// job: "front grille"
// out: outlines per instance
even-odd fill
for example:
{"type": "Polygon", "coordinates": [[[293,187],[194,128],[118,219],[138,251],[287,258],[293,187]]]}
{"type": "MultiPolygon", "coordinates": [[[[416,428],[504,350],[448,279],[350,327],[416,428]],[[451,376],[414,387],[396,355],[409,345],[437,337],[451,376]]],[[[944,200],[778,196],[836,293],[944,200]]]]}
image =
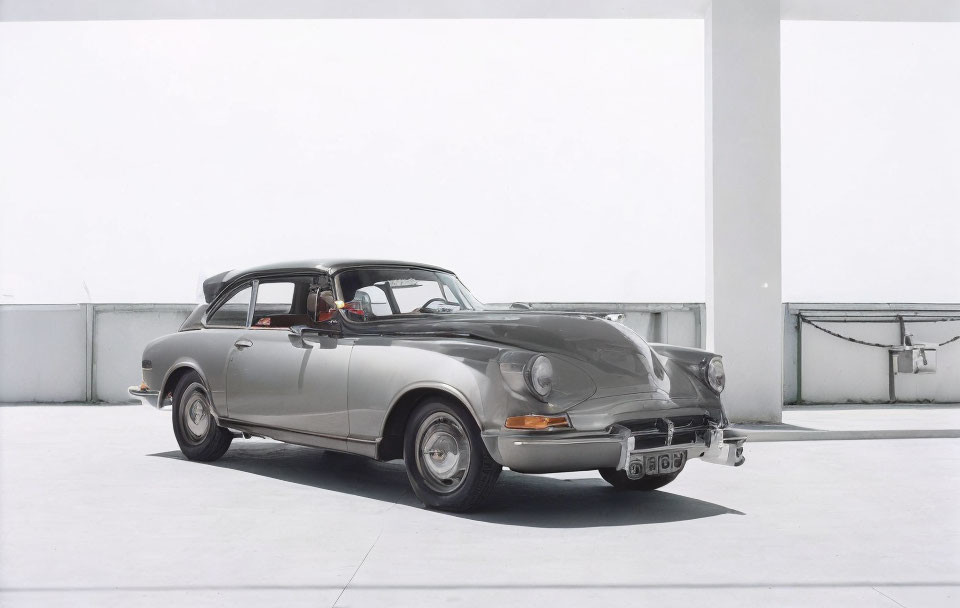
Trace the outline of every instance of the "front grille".
{"type": "Polygon", "coordinates": [[[680,416],[676,417],[661,418],[621,422],[620,425],[630,430],[634,438],[634,450],[653,449],[703,441],[705,433],[710,430],[709,419],[705,416],[680,416]],[[668,445],[668,419],[674,424],[674,430],[672,439],[668,445]]]}

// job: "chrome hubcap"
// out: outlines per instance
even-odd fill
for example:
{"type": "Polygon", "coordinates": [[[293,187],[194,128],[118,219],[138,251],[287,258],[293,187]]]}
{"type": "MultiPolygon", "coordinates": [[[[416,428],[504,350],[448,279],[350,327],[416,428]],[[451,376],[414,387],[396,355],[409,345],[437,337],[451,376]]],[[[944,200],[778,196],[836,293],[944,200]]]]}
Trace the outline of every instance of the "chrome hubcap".
{"type": "Polygon", "coordinates": [[[431,489],[439,493],[449,493],[455,491],[463,482],[469,468],[470,456],[470,447],[466,433],[459,421],[444,412],[437,412],[429,416],[420,427],[417,436],[417,464],[424,480],[431,489]]]}
{"type": "Polygon", "coordinates": [[[184,427],[190,439],[198,442],[204,438],[210,428],[210,410],[206,392],[200,384],[193,384],[185,391],[184,401],[185,405],[182,409],[184,427]]]}

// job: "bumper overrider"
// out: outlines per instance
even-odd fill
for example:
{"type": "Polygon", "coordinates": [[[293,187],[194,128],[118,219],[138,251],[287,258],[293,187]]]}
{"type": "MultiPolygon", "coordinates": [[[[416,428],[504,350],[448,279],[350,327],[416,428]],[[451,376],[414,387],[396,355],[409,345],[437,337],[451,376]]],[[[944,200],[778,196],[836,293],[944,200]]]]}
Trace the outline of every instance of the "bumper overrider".
{"type": "Polygon", "coordinates": [[[155,391],[141,388],[136,386],[132,386],[128,388],[128,393],[133,397],[140,401],[144,405],[148,405],[155,408],[160,408],[159,391],[155,391]]]}
{"type": "Polygon", "coordinates": [[[497,461],[515,471],[527,473],[544,473],[589,470],[608,468],[626,471],[629,478],[637,478],[658,471],[658,458],[675,459],[673,468],[682,467],[690,459],[699,458],[707,462],[737,467],[745,461],[743,454],[744,437],[725,437],[723,429],[715,425],[684,435],[682,442],[673,443],[673,431],[652,436],[646,433],[638,433],[625,426],[615,424],[602,432],[549,432],[514,434],[487,431],[483,435],[485,445],[497,461]]]}

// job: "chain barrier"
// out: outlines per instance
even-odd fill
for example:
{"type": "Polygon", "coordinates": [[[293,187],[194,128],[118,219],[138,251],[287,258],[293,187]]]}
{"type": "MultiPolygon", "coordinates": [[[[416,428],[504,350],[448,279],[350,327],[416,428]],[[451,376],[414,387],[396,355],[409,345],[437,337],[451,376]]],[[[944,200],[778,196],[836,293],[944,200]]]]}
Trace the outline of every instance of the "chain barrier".
{"type": "MultiPolygon", "coordinates": [[[[884,344],[859,340],[833,331],[821,326],[814,322],[802,316],[802,313],[799,317],[802,323],[806,323],[825,333],[850,342],[868,346],[888,349],[893,348],[898,348],[904,346],[901,344],[884,344]]],[[[938,347],[944,346],[953,342],[960,340],[960,335],[937,344],[938,347]]]]}

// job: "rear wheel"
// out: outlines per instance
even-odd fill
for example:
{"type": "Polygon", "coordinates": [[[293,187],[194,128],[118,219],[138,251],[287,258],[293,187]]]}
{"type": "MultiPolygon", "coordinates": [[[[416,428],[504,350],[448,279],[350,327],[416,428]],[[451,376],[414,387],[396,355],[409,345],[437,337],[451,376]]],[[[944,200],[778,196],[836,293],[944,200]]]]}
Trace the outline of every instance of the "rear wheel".
{"type": "Polygon", "coordinates": [[[233,439],[232,433],[226,429],[217,425],[212,415],[211,401],[208,390],[197,372],[189,372],[180,379],[173,393],[173,429],[182,453],[190,460],[209,462],[219,459],[228,449],[233,439]]]}
{"type": "Polygon", "coordinates": [[[489,497],[501,471],[501,466],[490,456],[482,442],[479,431],[472,418],[461,404],[439,398],[429,398],[414,409],[407,424],[404,437],[404,459],[409,480],[416,495],[427,507],[460,512],[471,510],[479,506],[489,497]]]}
{"type": "Polygon", "coordinates": [[[638,479],[630,479],[627,475],[625,470],[618,470],[610,468],[599,469],[600,476],[615,488],[619,490],[646,491],[651,491],[661,488],[676,479],[682,470],[671,473],[660,475],[646,475],[638,479]]]}

